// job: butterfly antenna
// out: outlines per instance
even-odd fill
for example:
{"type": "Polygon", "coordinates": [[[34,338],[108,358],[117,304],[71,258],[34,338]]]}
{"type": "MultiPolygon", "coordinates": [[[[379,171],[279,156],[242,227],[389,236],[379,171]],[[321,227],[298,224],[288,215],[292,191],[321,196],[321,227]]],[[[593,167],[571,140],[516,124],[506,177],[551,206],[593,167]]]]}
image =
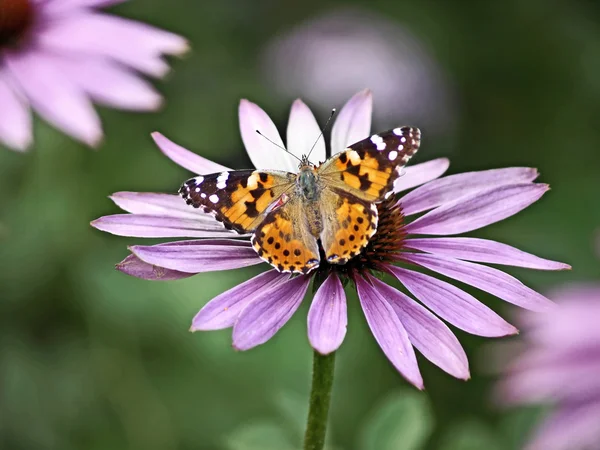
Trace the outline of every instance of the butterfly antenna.
{"type": "Polygon", "coordinates": [[[337,109],[333,108],[329,117],[326,123],[315,142],[306,157],[307,161],[319,140],[323,135],[325,130],[326,130],[328,125],[335,114],[337,109]]]}
{"type": "Polygon", "coordinates": [[[258,130],[255,130],[257,134],[258,134],[277,147],[281,149],[295,158],[302,162],[302,160],[292,153],[282,146],[276,143],[264,135],[258,130]]]}

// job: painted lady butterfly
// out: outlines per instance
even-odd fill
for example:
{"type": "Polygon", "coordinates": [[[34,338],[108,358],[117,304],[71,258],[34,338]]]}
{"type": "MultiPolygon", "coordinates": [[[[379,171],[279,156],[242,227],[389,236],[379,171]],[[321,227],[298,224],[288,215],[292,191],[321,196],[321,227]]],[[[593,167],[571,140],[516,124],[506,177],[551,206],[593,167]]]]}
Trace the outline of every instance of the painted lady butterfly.
{"type": "Polygon", "coordinates": [[[321,259],[320,246],[327,261],[332,264],[344,264],[363,249],[377,230],[378,214],[376,204],[392,195],[394,182],[400,175],[401,169],[418,150],[420,143],[420,129],[411,127],[400,127],[371,137],[354,144],[317,166],[309,162],[306,156],[302,158],[298,173],[264,170],[241,170],[225,172],[191,178],[182,185],[179,191],[188,204],[211,213],[228,228],[243,234],[252,233],[251,242],[260,257],[281,272],[307,273],[318,266],[321,259]]]}

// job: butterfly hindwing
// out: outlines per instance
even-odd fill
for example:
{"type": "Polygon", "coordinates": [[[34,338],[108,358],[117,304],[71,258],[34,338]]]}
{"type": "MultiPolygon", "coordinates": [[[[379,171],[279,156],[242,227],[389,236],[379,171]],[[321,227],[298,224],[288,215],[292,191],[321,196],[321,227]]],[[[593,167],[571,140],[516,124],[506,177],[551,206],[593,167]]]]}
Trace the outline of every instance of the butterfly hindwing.
{"type": "Polygon", "coordinates": [[[371,202],[382,202],[392,191],[394,182],[400,175],[402,169],[419,148],[420,142],[420,129],[413,127],[400,127],[370,137],[354,144],[329,159],[318,168],[319,175],[328,186],[335,187],[350,193],[363,200],[371,202]]]}
{"type": "Polygon", "coordinates": [[[205,212],[213,214],[218,221],[222,222],[227,229],[232,229],[239,233],[244,234],[252,231],[260,224],[266,213],[280,198],[285,192],[294,186],[295,175],[285,172],[276,171],[238,170],[197,176],[186,181],[181,187],[179,191],[186,202],[196,208],[202,208],[205,212]]]}
{"type": "Polygon", "coordinates": [[[334,264],[344,264],[350,259],[359,254],[376,232],[378,223],[378,211],[375,204],[360,199],[343,191],[338,191],[334,189],[323,193],[323,200],[320,204],[321,212],[325,225],[320,236],[322,245],[327,262],[334,264]]]}
{"type": "Polygon", "coordinates": [[[305,274],[319,265],[320,258],[317,240],[312,234],[307,219],[307,212],[300,197],[296,196],[291,198],[285,204],[270,211],[256,230],[251,239],[252,245],[260,257],[281,272],[301,273],[305,274]]]}

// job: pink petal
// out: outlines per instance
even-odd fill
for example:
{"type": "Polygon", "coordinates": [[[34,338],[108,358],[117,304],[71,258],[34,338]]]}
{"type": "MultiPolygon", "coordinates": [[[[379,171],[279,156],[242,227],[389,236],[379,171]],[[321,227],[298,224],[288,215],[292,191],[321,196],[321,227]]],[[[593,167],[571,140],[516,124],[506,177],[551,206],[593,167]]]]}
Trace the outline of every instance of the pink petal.
{"type": "Polygon", "coordinates": [[[308,335],[311,346],[320,353],[324,355],[337,350],[342,343],[346,334],[347,326],[347,312],[346,299],[343,286],[335,272],[333,272],[319,288],[315,295],[308,314],[308,335]]]}
{"type": "Polygon", "coordinates": [[[176,144],[158,132],[151,133],[153,139],[159,148],[167,157],[180,166],[196,174],[202,175],[230,170],[229,168],[213,162],[194,153],[176,144]]]}
{"type": "Polygon", "coordinates": [[[124,192],[116,192],[110,196],[111,200],[118,206],[125,211],[133,214],[148,215],[165,216],[197,220],[209,224],[217,222],[214,217],[186,204],[184,200],[178,195],[158,193],[152,193],[124,192]]]}
{"type": "Polygon", "coordinates": [[[116,264],[116,269],[128,275],[138,278],[154,281],[169,281],[188,278],[195,274],[171,270],[145,263],[134,255],[130,255],[117,265],[116,264]]]}
{"type": "Polygon", "coordinates": [[[282,140],[276,127],[267,114],[257,105],[247,100],[243,99],[240,103],[239,108],[239,120],[242,139],[249,156],[252,162],[257,169],[261,169],[282,170],[290,172],[296,172],[298,167],[298,161],[280,147],[284,147],[282,140]],[[258,135],[257,130],[263,135],[258,135]]]}
{"type": "Polygon", "coordinates": [[[489,240],[475,238],[457,237],[451,238],[433,238],[407,239],[404,245],[408,248],[436,254],[440,254],[459,259],[488,263],[499,264],[543,270],[567,270],[572,267],[566,264],[545,259],[532,255],[505,244],[489,240]]]}
{"type": "Polygon", "coordinates": [[[333,155],[342,151],[350,145],[370,136],[372,108],[373,103],[372,98],[372,94],[370,90],[366,89],[356,94],[342,107],[332,128],[331,145],[331,154],[333,155]]]}
{"type": "Polygon", "coordinates": [[[247,350],[263,343],[270,339],[291,317],[300,305],[307,290],[311,277],[307,276],[300,276],[289,280],[269,290],[260,292],[242,311],[233,328],[233,347],[238,350],[247,350]]]}
{"type": "Polygon", "coordinates": [[[424,274],[389,265],[389,270],[395,275],[414,296],[439,316],[460,329],[472,334],[488,337],[499,337],[518,333],[517,329],[508,323],[493,311],[465,292],[447,283],[424,274]]]}
{"type": "Polygon", "coordinates": [[[287,149],[299,158],[310,153],[310,161],[317,165],[326,159],[326,148],[325,141],[318,124],[311,110],[298,98],[292,105],[287,131],[287,149]],[[311,153],[313,145],[314,147],[311,153]]]}
{"type": "Polygon", "coordinates": [[[417,164],[412,166],[406,167],[402,170],[402,174],[394,183],[394,192],[398,193],[434,180],[444,174],[447,170],[450,164],[449,160],[446,158],[439,158],[423,163],[417,164]]]}
{"type": "Polygon", "coordinates": [[[480,191],[486,191],[495,186],[513,185],[533,181],[539,175],[536,169],[515,167],[515,168],[497,169],[456,174],[435,180],[424,185],[402,197],[400,201],[405,215],[411,215],[452,202],[461,197],[475,194],[480,191]]]}
{"type": "Polygon", "coordinates": [[[69,77],[73,81],[95,101],[114,108],[145,111],[157,110],[162,105],[162,98],[149,82],[119,64],[98,58],[81,57],[79,58],[64,58],[60,63],[62,69],[69,77]]]}
{"type": "Polygon", "coordinates": [[[36,111],[46,120],[73,137],[91,146],[98,145],[102,137],[102,131],[100,121],[90,101],[84,91],[74,83],[70,79],[60,68],[56,61],[58,57],[47,54],[28,52],[16,54],[6,52],[4,56],[4,61],[15,77],[36,111]]]}
{"type": "Polygon", "coordinates": [[[179,36],[142,23],[114,16],[93,11],[84,10],[74,14],[65,14],[63,18],[48,22],[38,37],[38,41],[42,47],[46,47],[62,54],[69,52],[78,55],[99,55],[114,59],[124,65],[156,77],[163,77],[169,70],[169,66],[162,58],[162,54],[181,54],[186,52],[188,48],[187,40],[179,36]]]}
{"type": "Polygon", "coordinates": [[[226,328],[233,326],[239,315],[244,308],[254,300],[265,292],[283,283],[289,279],[289,275],[280,273],[275,270],[270,270],[259,275],[219,295],[207,303],[194,318],[191,327],[191,331],[199,331],[216,330],[226,328]]]}
{"type": "Polygon", "coordinates": [[[0,103],[2,111],[0,113],[0,141],[4,142],[7,146],[20,151],[27,149],[32,142],[32,126],[30,110],[26,101],[16,93],[8,74],[0,71],[0,103]]]}
{"type": "Polygon", "coordinates": [[[549,188],[546,184],[525,183],[513,185],[501,186],[473,193],[441,206],[420,217],[406,226],[407,233],[413,234],[452,235],[474,230],[502,220],[515,214],[524,209],[539,199],[549,188]]]}
{"type": "Polygon", "coordinates": [[[521,283],[519,280],[499,270],[485,266],[438,255],[414,254],[405,252],[401,254],[403,260],[419,265],[448,277],[462,282],[492,294],[506,301],[526,309],[534,311],[548,311],[556,305],[545,297],[521,283]]]}
{"type": "Polygon", "coordinates": [[[130,246],[130,251],[142,260],[148,263],[169,269],[190,273],[196,273],[234,269],[263,263],[248,242],[221,239],[223,240],[201,240],[181,241],[151,246],[130,246]]]}
{"type": "Polygon", "coordinates": [[[367,281],[358,276],[356,283],[359,299],[368,324],[376,340],[389,360],[400,373],[412,384],[419,389],[424,389],[423,381],[417,363],[415,354],[407,333],[394,310],[387,300],[367,281]]]}
{"type": "Polygon", "coordinates": [[[446,325],[428,310],[406,295],[374,277],[369,277],[374,289],[378,290],[382,296],[388,300],[407,332],[411,343],[430,361],[454,377],[465,380],[470,378],[468,359],[461,345],[456,337],[446,325]]]}
{"type": "Polygon", "coordinates": [[[91,222],[91,225],[99,230],[120,236],[154,238],[185,237],[205,238],[210,237],[230,237],[239,236],[234,232],[226,229],[211,216],[207,216],[207,220],[190,219],[178,218],[170,216],[165,216],[134,214],[117,214],[101,217],[91,222]]]}

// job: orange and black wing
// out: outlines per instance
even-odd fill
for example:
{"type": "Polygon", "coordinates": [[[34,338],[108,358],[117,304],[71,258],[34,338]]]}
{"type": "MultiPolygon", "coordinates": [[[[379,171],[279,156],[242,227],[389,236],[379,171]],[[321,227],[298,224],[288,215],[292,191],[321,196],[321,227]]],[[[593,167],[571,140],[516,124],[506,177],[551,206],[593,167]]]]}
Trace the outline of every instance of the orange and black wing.
{"type": "Polygon", "coordinates": [[[231,229],[241,234],[245,234],[255,230],[269,211],[275,207],[285,193],[293,188],[295,181],[296,175],[290,173],[277,171],[241,170],[230,171],[194,177],[186,181],[178,191],[188,204],[196,208],[202,208],[205,212],[213,214],[218,221],[222,222],[227,229],[231,229]]]}

